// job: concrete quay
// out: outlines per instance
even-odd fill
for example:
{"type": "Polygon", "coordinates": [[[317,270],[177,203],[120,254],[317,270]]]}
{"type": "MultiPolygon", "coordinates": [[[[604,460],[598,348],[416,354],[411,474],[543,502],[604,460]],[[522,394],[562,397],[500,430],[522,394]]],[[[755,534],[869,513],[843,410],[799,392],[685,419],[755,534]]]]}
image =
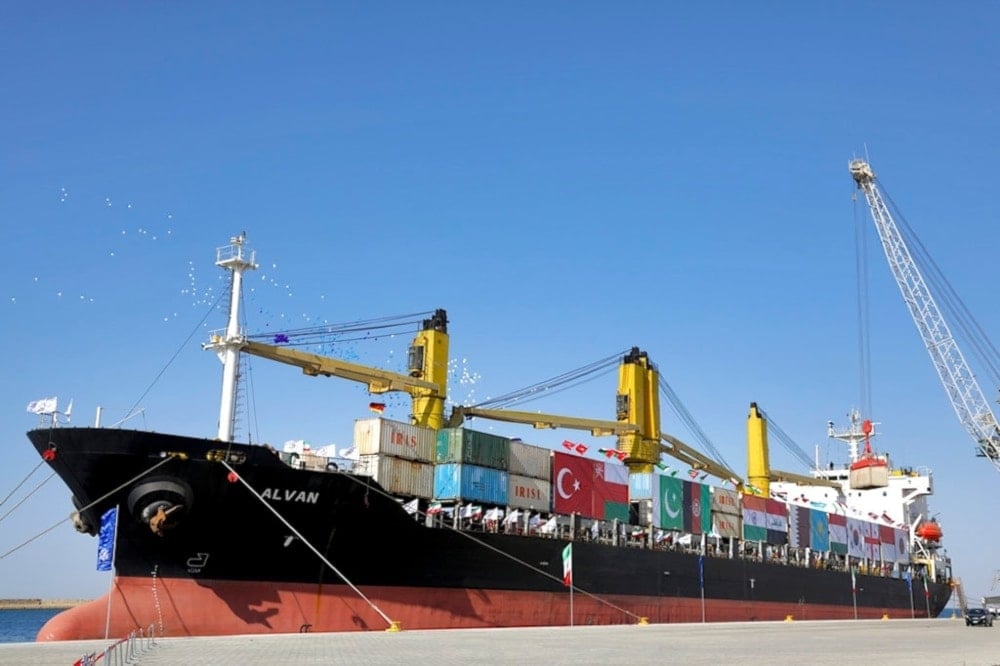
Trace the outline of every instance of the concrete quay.
{"type": "MultiPolygon", "coordinates": [[[[917,620],[669,624],[642,626],[593,626],[534,628],[296,634],[156,639],[145,651],[137,651],[129,663],[140,664],[431,664],[435,666],[477,664],[661,664],[665,663],[702,664],[834,665],[875,664],[882,666],[920,663],[937,665],[1000,666],[1000,628],[967,627],[962,620],[917,620]]],[[[110,642],[82,641],[54,643],[23,643],[0,645],[0,664],[48,664],[69,666],[86,653],[103,650],[110,642]]],[[[122,656],[98,664],[126,663],[122,656]]]]}

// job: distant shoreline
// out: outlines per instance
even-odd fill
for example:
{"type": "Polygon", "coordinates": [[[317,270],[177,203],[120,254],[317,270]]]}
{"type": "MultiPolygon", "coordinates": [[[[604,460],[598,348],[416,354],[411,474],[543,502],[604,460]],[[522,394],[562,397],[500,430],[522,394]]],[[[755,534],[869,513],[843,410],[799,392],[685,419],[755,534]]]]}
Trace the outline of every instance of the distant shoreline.
{"type": "Polygon", "coordinates": [[[0,610],[53,609],[71,608],[89,601],[88,599],[0,599],[0,610]]]}

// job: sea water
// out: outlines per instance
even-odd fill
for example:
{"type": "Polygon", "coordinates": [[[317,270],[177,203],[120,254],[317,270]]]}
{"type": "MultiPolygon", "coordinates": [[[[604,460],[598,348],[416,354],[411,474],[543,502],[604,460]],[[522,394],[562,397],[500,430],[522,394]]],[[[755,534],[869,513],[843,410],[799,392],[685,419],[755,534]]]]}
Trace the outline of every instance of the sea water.
{"type": "Polygon", "coordinates": [[[6,609],[0,610],[0,643],[27,642],[34,642],[37,634],[46,622],[64,609],[6,609]]]}

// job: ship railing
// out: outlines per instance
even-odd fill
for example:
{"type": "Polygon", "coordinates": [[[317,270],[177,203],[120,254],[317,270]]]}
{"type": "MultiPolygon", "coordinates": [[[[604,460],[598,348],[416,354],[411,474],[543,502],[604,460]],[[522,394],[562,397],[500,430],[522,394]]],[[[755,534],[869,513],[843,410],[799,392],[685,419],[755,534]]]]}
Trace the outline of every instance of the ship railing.
{"type": "Polygon", "coordinates": [[[73,666],[96,666],[99,662],[109,666],[122,666],[139,662],[144,655],[156,646],[155,626],[151,624],[146,628],[131,631],[128,635],[112,644],[102,651],[85,654],[75,662],[73,666]]]}
{"type": "Polygon", "coordinates": [[[713,546],[710,538],[704,553],[699,540],[684,541],[683,535],[673,531],[663,531],[662,536],[651,537],[649,525],[633,525],[618,521],[591,521],[582,525],[571,517],[559,514],[549,514],[549,518],[556,517],[556,528],[546,532],[539,531],[538,525],[546,521],[540,518],[535,519],[529,527],[521,519],[514,523],[505,523],[503,519],[490,521],[463,518],[456,521],[441,521],[450,527],[471,532],[503,533],[513,535],[597,543],[612,546],[700,554],[710,557],[747,560],[786,567],[817,568],[848,573],[853,565],[858,573],[871,576],[903,578],[906,570],[905,565],[896,567],[894,562],[866,561],[851,562],[848,557],[836,555],[821,558],[815,553],[785,545],[765,545],[766,553],[761,553],[759,544],[738,539],[736,547],[730,549],[721,541],[713,546]]]}

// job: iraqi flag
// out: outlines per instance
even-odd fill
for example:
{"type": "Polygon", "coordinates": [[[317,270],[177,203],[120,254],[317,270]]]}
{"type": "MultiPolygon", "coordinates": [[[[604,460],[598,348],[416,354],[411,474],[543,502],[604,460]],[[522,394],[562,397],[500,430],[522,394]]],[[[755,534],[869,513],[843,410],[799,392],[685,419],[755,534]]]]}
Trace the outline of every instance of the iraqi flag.
{"type": "Polygon", "coordinates": [[[767,538],[766,517],[766,502],[764,498],[754,495],[747,494],[742,496],[743,540],[764,542],[767,538]]]}
{"type": "Polygon", "coordinates": [[[830,552],[838,554],[849,554],[848,542],[847,517],[841,514],[828,514],[829,537],[830,543],[830,552]]]}
{"type": "Polygon", "coordinates": [[[706,534],[711,532],[711,498],[709,487],[703,484],[684,481],[684,531],[691,534],[706,534]]]}
{"type": "Polygon", "coordinates": [[[767,543],[775,545],[781,545],[787,543],[788,523],[788,506],[779,500],[771,499],[765,499],[766,519],[767,543]]]}
{"type": "Polygon", "coordinates": [[[683,481],[674,477],[661,475],[654,475],[653,514],[653,520],[654,526],[665,530],[684,531],[684,488],[683,481]]]}

